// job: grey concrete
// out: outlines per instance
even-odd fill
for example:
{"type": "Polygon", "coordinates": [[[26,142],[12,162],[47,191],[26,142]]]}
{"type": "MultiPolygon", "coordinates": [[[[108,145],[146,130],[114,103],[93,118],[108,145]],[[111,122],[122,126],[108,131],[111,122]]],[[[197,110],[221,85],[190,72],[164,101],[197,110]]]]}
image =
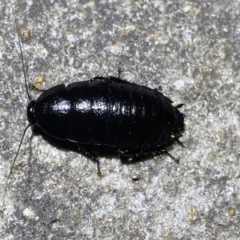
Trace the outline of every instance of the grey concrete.
{"type": "MultiPolygon", "coordinates": [[[[188,128],[181,139],[186,148],[176,144],[168,151],[181,160],[179,165],[166,156],[130,165],[123,165],[117,157],[101,159],[102,179],[97,176],[95,163],[77,153],[51,144],[38,133],[32,134],[31,128],[26,134],[10,180],[10,185],[4,200],[6,179],[24,129],[27,124],[26,113],[27,99],[12,9],[8,1],[4,0],[0,3],[0,130],[0,200],[1,208],[0,239],[169,239],[240,239],[239,197],[240,185],[239,179],[240,113],[239,47],[240,43],[240,0],[188,1],[106,0],[98,1],[65,0],[53,1],[13,1],[19,29],[30,29],[33,33],[31,39],[22,43],[24,60],[27,65],[28,81],[32,84],[39,75],[45,75],[45,80],[41,88],[46,89],[57,84],[86,80],[98,75],[117,75],[117,70],[120,66],[123,71],[122,77],[127,80],[154,88],[161,85],[163,93],[177,103],[186,103],[182,110],[186,116],[186,124],[188,128]],[[138,175],[138,182],[132,179],[138,175]]],[[[35,97],[40,93],[32,90],[31,94],[35,97]]]]}

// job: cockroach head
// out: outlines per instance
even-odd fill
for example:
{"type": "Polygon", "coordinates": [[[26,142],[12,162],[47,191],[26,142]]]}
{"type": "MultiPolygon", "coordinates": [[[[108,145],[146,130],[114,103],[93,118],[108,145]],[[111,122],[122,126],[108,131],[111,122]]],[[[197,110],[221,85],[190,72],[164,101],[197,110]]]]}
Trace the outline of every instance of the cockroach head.
{"type": "Polygon", "coordinates": [[[30,100],[27,107],[27,117],[30,124],[31,125],[33,126],[36,125],[35,112],[35,100],[30,100]]]}

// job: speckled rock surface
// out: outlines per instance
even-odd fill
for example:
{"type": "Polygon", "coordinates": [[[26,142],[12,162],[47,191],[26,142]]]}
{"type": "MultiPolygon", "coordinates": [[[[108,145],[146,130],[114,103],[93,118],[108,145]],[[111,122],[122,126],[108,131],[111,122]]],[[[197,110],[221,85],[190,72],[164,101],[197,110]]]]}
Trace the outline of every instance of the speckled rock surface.
{"type": "MultiPolygon", "coordinates": [[[[239,177],[240,113],[239,47],[240,43],[240,2],[236,0],[218,1],[150,1],[146,0],[134,1],[129,0],[95,1],[67,0],[39,1],[13,1],[19,30],[30,29],[32,33],[31,39],[22,41],[24,60],[27,66],[28,81],[32,84],[39,75],[46,77],[41,88],[45,89],[61,83],[68,84],[72,82],[86,80],[98,75],[116,75],[119,67],[123,69],[122,78],[153,88],[161,86],[163,93],[177,103],[186,103],[182,110],[185,115],[187,129],[181,139],[185,147],[176,144],[168,151],[180,160],[180,164],[176,164],[170,157],[164,156],[130,165],[123,165],[118,157],[100,157],[103,178],[98,178],[95,164],[75,151],[68,150],[49,141],[38,132],[27,131],[10,180],[10,185],[5,197],[4,189],[7,177],[24,129],[27,124],[26,111],[27,97],[25,89],[21,60],[11,5],[5,0],[0,2],[0,143],[0,205],[1,209],[0,239],[120,239],[240,239],[239,193],[240,183],[239,177]]],[[[36,97],[41,93],[31,90],[31,95],[36,97]]]]}

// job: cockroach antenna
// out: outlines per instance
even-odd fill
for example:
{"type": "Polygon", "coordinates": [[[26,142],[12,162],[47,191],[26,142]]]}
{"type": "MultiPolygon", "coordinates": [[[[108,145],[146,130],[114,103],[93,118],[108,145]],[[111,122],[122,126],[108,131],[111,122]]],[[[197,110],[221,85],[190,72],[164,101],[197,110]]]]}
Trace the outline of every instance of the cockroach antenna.
{"type": "MultiPolygon", "coordinates": [[[[17,33],[18,43],[20,51],[21,60],[25,82],[25,86],[27,94],[29,100],[33,100],[32,99],[27,86],[27,77],[25,65],[24,61],[22,48],[21,43],[20,33],[19,28],[17,22],[16,16],[13,4],[12,5],[12,1],[9,1],[13,14],[14,18],[14,22],[17,33]]],[[[28,124],[26,128],[25,128],[19,144],[16,154],[10,168],[9,174],[8,174],[6,183],[4,191],[4,195],[3,206],[5,205],[5,198],[6,194],[9,184],[10,177],[13,171],[14,166],[20,150],[26,132],[31,125],[32,124],[28,124]]]]}
{"type": "Polygon", "coordinates": [[[25,86],[27,94],[29,100],[32,100],[32,98],[29,92],[27,85],[27,77],[25,64],[23,54],[21,43],[20,31],[18,26],[16,16],[14,7],[11,1],[10,2],[14,18],[14,22],[17,33],[18,43],[20,51],[21,61],[23,69],[24,78],[25,82],[25,86]]]}
{"type": "Polygon", "coordinates": [[[26,133],[26,132],[31,125],[29,123],[28,126],[25,128],[19,144],[15,157],[12,164],[10,168],[9,175],[8,173],[6,188],[7,188],[9,182],[10,176],[12,172],[17,158],[22,144],[24,137],[26,133]]]}

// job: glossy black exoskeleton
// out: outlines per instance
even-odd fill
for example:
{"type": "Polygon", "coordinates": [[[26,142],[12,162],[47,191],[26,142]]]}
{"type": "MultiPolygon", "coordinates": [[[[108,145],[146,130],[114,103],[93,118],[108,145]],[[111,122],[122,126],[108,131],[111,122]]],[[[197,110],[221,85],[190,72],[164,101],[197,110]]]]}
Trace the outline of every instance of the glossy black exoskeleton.
{"type": "Polygon", "coordinates": [[[95,145],[114,148],[123,157],[127,157],[142,156],[148,154],[163,152],[166,146],[171,143],[180,136],[180,132],[184,130],[184,121],[183,114],[177,109],[183,105],[174,106],[171,100],[158,91],[122,80],[120,78],[112,77],[105,78],[101,77],[96,77],[88,81],[79,82],[73,83],[65,87],[63,84],[51,88],[46,91],[36,100],[31,100],[27,109],[28,120],[31,125],[36,125],[46,133],[52,137],[67,141],[73,142],[78,144],[80,150],[84,151],[89,157],[98,162],[97,154],[92,150],[91,146],[95,145]]]}

